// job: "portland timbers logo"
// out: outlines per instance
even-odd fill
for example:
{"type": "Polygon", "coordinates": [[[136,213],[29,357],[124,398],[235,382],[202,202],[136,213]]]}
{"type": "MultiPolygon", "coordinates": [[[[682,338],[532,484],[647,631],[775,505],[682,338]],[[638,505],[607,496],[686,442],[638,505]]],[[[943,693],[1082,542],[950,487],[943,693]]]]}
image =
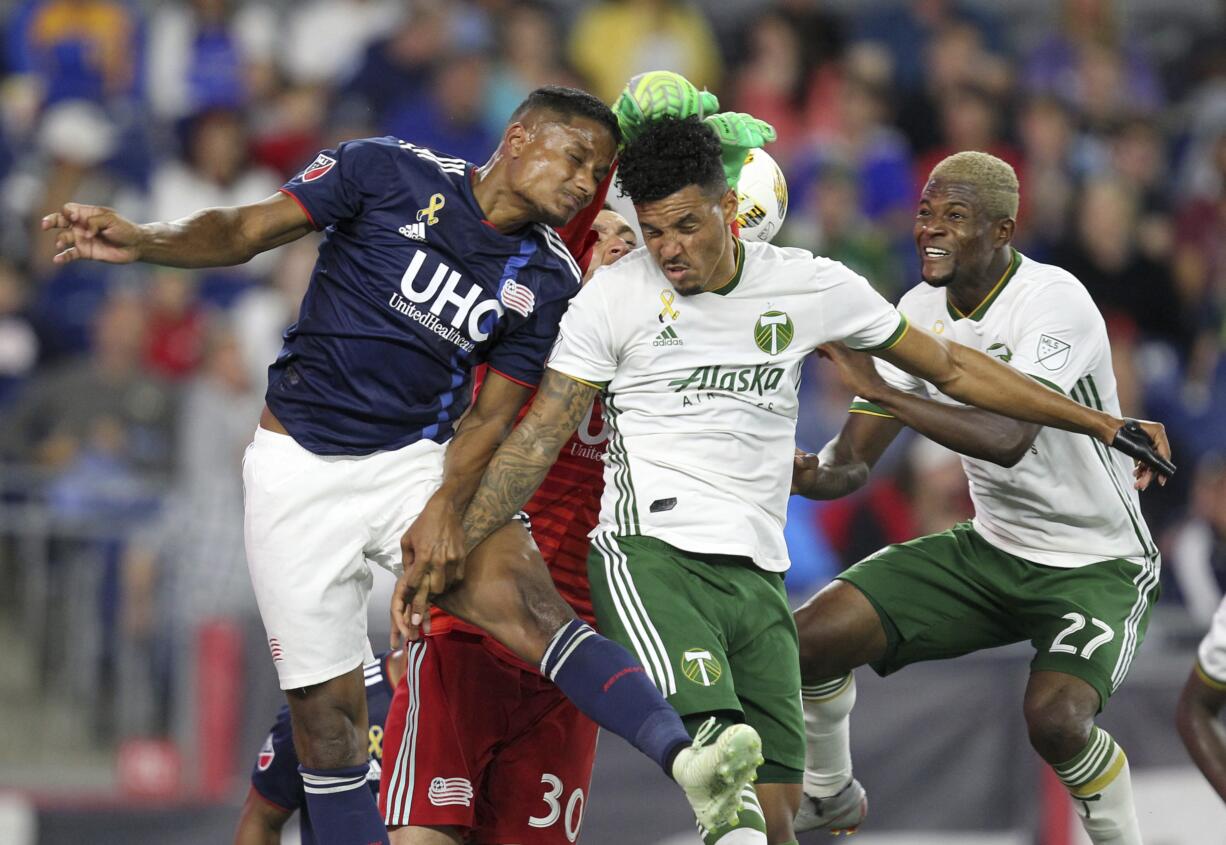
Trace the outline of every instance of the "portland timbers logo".
{"type": "Polygon", "coordinates": [[[772,310],[764,313],[759,317],[755,325],[754,336],[755,342],[760,349],[770,355],[777,355],[786,349],[792,341],[794,334],[794,326],[789,316],[781,311],[772,310]]]}
{"type": "Polygon", "coordinates": [[[713,686],[720,678],[722,674],[722,668],[718,661],[710,651],[703,649],[692,649],[684,652],[682,656],[681,665],[682,672],[687,679],[702,686],[707,687],[713,686]]]}

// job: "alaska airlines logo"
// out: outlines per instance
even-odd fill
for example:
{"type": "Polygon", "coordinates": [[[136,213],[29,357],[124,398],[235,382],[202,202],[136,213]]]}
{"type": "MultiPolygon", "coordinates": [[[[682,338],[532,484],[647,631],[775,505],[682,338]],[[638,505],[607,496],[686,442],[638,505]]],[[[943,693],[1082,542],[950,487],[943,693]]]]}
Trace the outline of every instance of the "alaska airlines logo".
{"type": "Polygon", "coordinates": [[[445,197],[440,193],[435,193],[429,199],[427,206],[417,211],[416,216],[416,220],[420,222],[424,221],[429,226],[435,225],[438,221],[437,213],[445,206],[445,197]]]}
{"type": "Polygon", "coordinates": [[[720,365],[711,365],[695,368],[688,377],[671,380],[668,385],[674,388],[674,392],[681,392],[685,390],[707,390],[740,393],[752,393],[761,396],[776,389],[782,380],[785,371],[783,367],[764,365],[742,368],[726,368],[720,365]]]}
{"type": "Polygon", "coordinates": [[[484,292],[480,285],[469,282],[461,293],[460,287],[464,280],[459,272],[440,262],[428,282],[419,286],[419,275],[426,258],[426,252],[417,250],[402,277],[399,291],[392,293],[388,303],[393,309],[417,322],[430,331],[468,352],[474,351],[476,344],[487,340],[496,322],[505,312],[503,304],[496,299],[481,296],[484,292]]]}

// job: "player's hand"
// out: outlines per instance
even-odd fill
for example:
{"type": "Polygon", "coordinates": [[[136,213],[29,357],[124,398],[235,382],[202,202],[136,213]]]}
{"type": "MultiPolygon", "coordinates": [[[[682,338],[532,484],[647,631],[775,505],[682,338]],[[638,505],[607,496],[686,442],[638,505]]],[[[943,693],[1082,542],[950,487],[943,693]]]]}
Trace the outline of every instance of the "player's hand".
{"type": "Polygon", "coordinates": [[[44,216],[41,221],[42,231],[57,230],[56,254],[53,258],[54,264],[64,264],[80,259],[87,259],[117,264],[131,263],[138,260],[141,227],[121,216],[111,208],[67,202],[59,211],[44,216]]]}
{"type": "Polygon", "coordinates": [[[640,133],[647,122],[666,116],[681,118],[695,116],[702,118],[717,111],[719,106],[717,98],[709,92],[699,90],[682,75],[671,71],[649,71],[635,76],[630,79],[612,108],[617,116],[624,144],[634,140],[640,133]]]}
{"type": "Polygon", "coordinates": [[[818,455],[804,451],[798,448],[795,451],[792,470],[791,495],[807,495],[805,491],[813,489],[816,483],[820,469],[820,463],[818,455]]]}
{"type": "Polygon", "coordinates": [[[1156,477],[1160,486],[1165,485],[1167,479],[1175,473],[1177,467],[1170,461],[1171,451],[1162,423],[1130,419],[1126,419],[1124,425],[1117,430],[1110,445],[1135,459],[1134,476],[1134,488],[1144,491],[1156,477]]]}
{"type": "Polygon", "coordinates": [[[878,395],[888,387],[877,370],[872,356],[867,353],[852,350],[840,342],[831,342],[818,347],[818,355],[835,364],[840,379],[846,388],[855,395],[866,399],[878,395]]]}
{"type": "Polygon", "coordinates": [[[723,165],[729,187],[736,188],[749,151],[776,140],[777,134],[773,126],[746,113],[726,112],[707,116],[704,120],[721,141],[723,165]]]}
{"type": "Polygon", "coordinates": [[[459,517],[447,497],[435,494],[429,501],[421,514],[403,535],[401,544],[404,573],[398,581],[393,597],[392,613],[397,629],[406,640],[416,640],[424,627],[428,634],[428,610],[431,597],[442,593],[454,582],[463,578],[465,554],[464,535],[459,517]]]}

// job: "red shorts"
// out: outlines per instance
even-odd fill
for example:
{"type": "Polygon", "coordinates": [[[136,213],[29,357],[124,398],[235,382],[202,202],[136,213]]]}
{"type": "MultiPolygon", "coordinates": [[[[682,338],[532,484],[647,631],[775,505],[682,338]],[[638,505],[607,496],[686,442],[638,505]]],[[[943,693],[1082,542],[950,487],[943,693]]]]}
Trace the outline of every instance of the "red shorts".
{"type": "Polygon", "coordinates": [[[509,665],[492,654],[481,635],[453,631],[422,639],[408,646],[408,670],[396,689],[385,726],[379,803],[387,826],[451,826],[467,830],[469,842],[485,845],[528,841],[548,845],[573,843],[578,835],[595,757],[597,726],[575,708],[554,685],[536,673],[509,665]]]}

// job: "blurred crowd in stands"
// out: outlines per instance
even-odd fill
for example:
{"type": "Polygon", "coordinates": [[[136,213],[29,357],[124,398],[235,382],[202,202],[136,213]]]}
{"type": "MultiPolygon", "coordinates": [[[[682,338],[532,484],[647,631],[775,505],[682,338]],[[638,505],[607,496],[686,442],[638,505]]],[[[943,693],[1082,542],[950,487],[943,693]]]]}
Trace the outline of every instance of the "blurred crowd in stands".
{"type": "MultiPolygon", "coordinates": [[[[51,571],[86,548],[105,573],[97,587],[103,682],[115,683],[120,643],[142,643],[149,653],[209,615],[254,616],[242,548],[240,461],[260,410],[266,373],[307,281],[317,241],[308,238],[240,267],[199,272],[87,263],[53,265],[53,238],[38,231],[38,218],[69,200],[108,205],[138,220],[172,220],[199,208],[261,200],[325,149],[346,138],[393,134],[481,164],[491,152],[512,109],[532,89],[547,82],[583,86],[611,103],[629,75],[669,67],[718,93],[724,108],[750,112],[776,125],[780,140],[770,148],[789,177],[788,223],[776,243],[804,247],[847,263],[894,301],[918,279],[910,225],[919,189],[933,164],[957,149],[988,150],[1013,164],[1023,185],[1017,245],[1029,257],[1062,265],[1085,283],[1108,320],[1125,413],[1165,421],[1181,471],[1171,484],[1142,498],[1165,552],[1164,601],[1185,606],[1199,627],[1226,586],[1226,267],[1226,10],[1220,4],[1059,0],[1047,3],[892,2],[609,0],[575,3],[534,0],[159,0],[26,0],[8,6],[0,61],[0,509],[38,503],[52,529],[51,571]]],[[[795,503],[789,528],[797,567],[789,583],[801,593],[883,544],[947,526],[970,513],[964,482],[950,453],[914,440],[896,447],[867,490],[843,502],[795,503]]],[[[821,361],[808,365],[799,444],[815,451],[840,427],[849,400],[821,361]]],[[[20,561],[10,532],[7,560],[20,561]]]]}

